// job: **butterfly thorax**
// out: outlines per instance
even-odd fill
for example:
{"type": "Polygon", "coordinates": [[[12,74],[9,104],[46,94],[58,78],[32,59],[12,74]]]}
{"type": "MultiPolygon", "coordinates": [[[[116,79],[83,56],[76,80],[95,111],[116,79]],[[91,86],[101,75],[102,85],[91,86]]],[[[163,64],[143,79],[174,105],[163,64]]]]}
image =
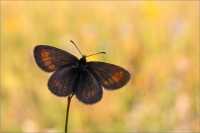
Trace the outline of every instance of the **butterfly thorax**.
{"type": "Polygon", "coordinates": [[[77,68],[79,72],[87,71],[87,69],[88,65],[87,67],[86,57],[84,54],[81,59],[77,62],[78,64],[77,63],[77,68]]]}

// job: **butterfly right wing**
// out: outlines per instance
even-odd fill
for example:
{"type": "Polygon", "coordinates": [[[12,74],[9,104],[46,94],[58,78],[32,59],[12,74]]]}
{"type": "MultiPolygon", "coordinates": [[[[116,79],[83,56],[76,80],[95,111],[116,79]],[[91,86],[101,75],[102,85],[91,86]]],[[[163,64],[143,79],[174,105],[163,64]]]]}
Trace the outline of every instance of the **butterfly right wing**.
{"type": "Polygon", "coordinates": [[[76,91],[75,92],[77,98],[82,102],[86,104],[93,104],[101,100],[103,93],[101,85],[96,79],[93,74],[88,71],[84,72],[81,72],[83,73],[79,75],[79,80],[78,78],[77,82],[74,87],[75,87],[76,91]]]}
{"type": "Polygon", "coordinates": [[[116,65],[103,62],[98,62],[92,61],[94,62],[88,62],[89,70],[95,77],[95,78],[99,80],[100,83],[105,89],[112,90],[118,89],[124,86],[129,81],[131,76],[129,72],[123,68],[119,66],[116,65]]]}
{"type": "Polygon", "coordinates": [[[39,45],[34,48],[34,57],[37,64],[41,69],[47,72],[52,72],[58,70],[61,66],[65,65],[65,66],[71,63],[78,61],[78,59],[73,55],[65,51],[51,46],[43,45],[39,45]]]}

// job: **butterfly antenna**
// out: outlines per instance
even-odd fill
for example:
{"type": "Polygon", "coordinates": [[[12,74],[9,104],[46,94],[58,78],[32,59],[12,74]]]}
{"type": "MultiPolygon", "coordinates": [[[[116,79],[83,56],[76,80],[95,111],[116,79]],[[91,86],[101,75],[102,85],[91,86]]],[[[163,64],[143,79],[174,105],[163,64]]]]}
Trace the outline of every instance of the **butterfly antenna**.
{"type": "Polygon", "coordinates": [[[100,52],[86,56],[87,57],[99,54],[106,54],[106,52],[100,52]]]}
{"type": "Polygon", "coordinates": [[[83,55],[76,45],[72,40],[70,40],[71,44],[72,42],[78,50],[82,56],[83,56],[83,55]]]}

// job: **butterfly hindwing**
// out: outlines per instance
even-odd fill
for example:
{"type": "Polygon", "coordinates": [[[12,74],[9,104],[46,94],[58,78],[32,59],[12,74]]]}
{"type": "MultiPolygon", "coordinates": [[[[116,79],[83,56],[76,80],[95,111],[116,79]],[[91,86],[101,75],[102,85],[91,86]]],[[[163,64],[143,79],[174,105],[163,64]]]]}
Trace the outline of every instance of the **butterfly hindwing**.
{"type": "Polygon", "coordinates": [[[102,88],[100,84],[90,72],[86,71],[81,74],[80,75],[77,85],[76,84],[76,89],[75,93],[77,98],[82,102],[86,104],[93,104],[101,100],[103,93],[102,88]]]}
{"type": "Polygon", "coordinates": [[[69,64],[79,60],[75,57],[75,56],[63,50],[50,46],[43,45],[39,45],[34,48],[34,57],[36,61],[36,62],[41,69],[47,72],[52,72],[58,70],[61,66],[69,64]]]}
{"type": "Polygon", "coordinates": [[[101,62],[88,62],[89,69],[95,77],[96,78],[100,81],[101,84],[105,89],[112,90],[118,89],[122,87],[129,81],[130,77],[130,73],[126,70],[123,68],[112,64],[101,62]]]}
{"type": "Polygon", "coordinates": [[[58,96],[68,96],[72,93],[72,89],[76,78],[76,72],[72,66],[68,67],[66,67],[57,71],[52,74],[48,82],[48,87],[50,91],[54,94],[58,96]]]}

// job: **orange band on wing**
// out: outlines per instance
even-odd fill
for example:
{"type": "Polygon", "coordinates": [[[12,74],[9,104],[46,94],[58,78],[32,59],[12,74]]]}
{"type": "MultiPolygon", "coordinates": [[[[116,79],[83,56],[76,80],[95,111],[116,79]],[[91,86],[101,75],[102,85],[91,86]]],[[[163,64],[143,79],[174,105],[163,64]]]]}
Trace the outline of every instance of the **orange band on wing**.
{"type": "Polygon", "coordinates": [[[41,57],[45,64],[45,66],[46,66],[50,69],[54,69],[55,67],[55,66],[52,62],[50,57],[50,53],[44,49],[43,49],[41,53],[41,57]]]}
{"type": "Polygon", "coordinates": [[[117,72],[112,76],[111,77],[111,78],[106,79],[102,82],[106,85],[113,84],[120,81],[123,77],[123,71],[119,71],[121,72],[117,72]]]}
{"type": "Polygon", "coordinates": [[[92,91],[92,95],[95,95],[96,89],[95,92],[93,89],[92,91]]]}
{"type": "Polygon", "coordinates": [[[84,90],[84,92],[82,92],[83,97],[84,95],[85,97],[87,93],[87,95],[88,97],[93,96],[97,93],[97,90],[93,90],[91,91],[86,93],[84,90]]]}
{"type": "Polygon", "coordinates": [[[41,57],[44,58],[49,58],[50,54],[49,52],[44,49],[43,49],[41,53],[41,57]]]}

